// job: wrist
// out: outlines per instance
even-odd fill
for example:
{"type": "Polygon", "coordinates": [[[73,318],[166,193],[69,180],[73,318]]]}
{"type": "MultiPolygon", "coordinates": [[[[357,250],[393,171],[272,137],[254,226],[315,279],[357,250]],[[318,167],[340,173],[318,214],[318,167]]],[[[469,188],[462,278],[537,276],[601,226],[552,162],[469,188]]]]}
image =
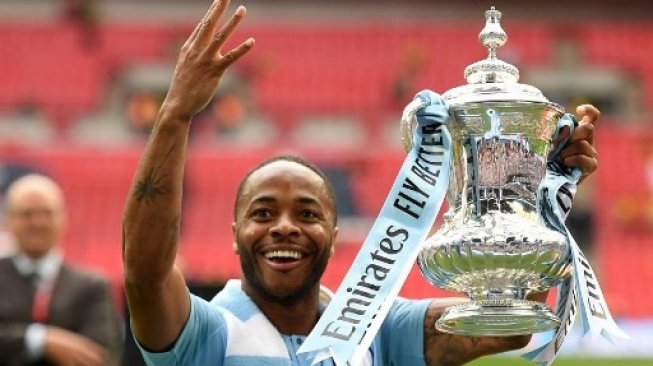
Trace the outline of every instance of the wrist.
{"type": "Polygon", "coordinates": [[[36,361],[42,358],[44,354],[46,339],[47,328],[44,324],[36,323],[32,323],[27,327],[25,335],[25,344],[27,352],[28,357],[30,361],[36,361]]]}
{"type": "Polygon", "coordinates": [[[188,124],[193,120],[194,114],[188,112],[183,110],[183,108],[173,101],[166,99],[161,106],[157,118],[158,123],[177,123],[188,124]]]}

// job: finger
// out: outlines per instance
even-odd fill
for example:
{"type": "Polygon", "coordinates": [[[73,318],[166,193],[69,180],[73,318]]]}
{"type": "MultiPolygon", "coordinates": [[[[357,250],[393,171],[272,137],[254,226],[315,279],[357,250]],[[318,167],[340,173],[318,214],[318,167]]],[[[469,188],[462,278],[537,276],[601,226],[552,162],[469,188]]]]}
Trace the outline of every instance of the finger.
{"type": "Polygon", "coordinates": [[[191,34],[182,47],[182,49],[187,48],[193,43],[199,32],[206,24],[206,20],[207,20],[209,16],[218,4],[218,1],[214,1],[209,8],[202,18],[200,22],[196,25],[191,34]]]}
{"type": "Polygon", "coordinates": [[[102,366],[103,360],[99,358],[94,355],[89,353],[84,349],[79,349],[71,352],[70,358],[66,364],[66,365],[77,366],[102,366]]]}
{"type": "Polygon", "coordinates": [[[587,140],[590,144],[590,145],[594,145],[594,125],[591,123],[585,123],[581,125],[574,129],[574,130],[568,144],[570,145],[579,141],[583,140],[587,140]]]}
{"type": "Polygon", "coordinates": [[[207,50],[207,52],[213,53],[218,51],[224,44],[229,37],[233,32],[237,26],[242,20],[246,14],[246,8],[242,5],[237,8],[234,14],[230,19],[223,27],[223,28],[214,35],[211,44],[207,50]]]}
{"type": "Polygon", "coordinates": [[[218,64],[220,70],[223,71],[249,51],[254,46],[255,42],[253,38],[249,38],[244,42],[237,47],[226,54],[221,58],[218,64]]]}
{"type": "Polygon", "coordinates": [[[85,355],[86,358],[93,359],[98,359],[102,360],[106,353],[105,348],[101,345],[90,339],[80,335],[74,334],[71,340],[73,346],[78,350],[80,350],[80,353],[85,355]]]}
{"type": "Polygon", "coordinates": [[[577,167],[581,170],[584,175],[594,172],[598,167],[598,160],[585,155],[574,155],[568,157],[564,159],[564,164],[569,167],[577,167]]]}
{"type": "Polygon", "coordinates": [[[97,343],[87,338],[84,347],[90,351],[88,352],[90,352],[100,358],[100,359],[105,355],[106,351],[104,347],[97,343]]]}
{"type": "Polygon", "coordinates": [[[586,124],[590,124],[594,125],[600,117],[601,113],[597,108],[592,105],[588,104],[584,104],[579,106],[578,106],[576,110],[577,114],[581,117],[579,124],[581,125],[586,124]]]}
{"type": "Polygon", "coordinates": [[[201,23],[200,22],[201,26],[196,38],[202,43],[208,38],[215,33],[219,20],[225,11],[229,4],[231,0],[214,0],[212,6],[210,7],[201,23]]]}
{"type": "Polygon", "coordinates": [[[559,159],[561,162],[568,157],[576,155],[584,155],[594,159],[598,158],[598,153],[594,147],[586,140],[581,140],[575,143],[567,145],[560,153],[559,159]]]}
{"type": "Polygon", "coordinates": [[[99,351],[90,349],[86,349],[80,353],[80,357],[81,355],[84,359],[84,365],[101,366],[103,365],[105,359],[105,355],[104,351],[99,351]]]}
{"type": "Polygon", "coordinates": [[[181,48],[182,51],[186,50],[194,40],[202,25],[201,21],[200,23],[197,24],[190,35],[184,43],[181,48]]]}

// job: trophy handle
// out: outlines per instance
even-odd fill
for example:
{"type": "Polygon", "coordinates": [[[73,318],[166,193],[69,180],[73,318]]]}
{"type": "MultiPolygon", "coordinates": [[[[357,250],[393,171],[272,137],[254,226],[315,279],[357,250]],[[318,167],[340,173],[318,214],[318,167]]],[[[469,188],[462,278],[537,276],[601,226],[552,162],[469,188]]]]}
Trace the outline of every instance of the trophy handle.
{"type": "Polygon", "coordinates": [[[408,104],[404,109],[400,123],[400,131],[402,144],[407,153],[413,148],[413,138],[417,125],[416,114],[418,110],[426,106],[428,104],[419,98],[416,98],[408,104]]]}

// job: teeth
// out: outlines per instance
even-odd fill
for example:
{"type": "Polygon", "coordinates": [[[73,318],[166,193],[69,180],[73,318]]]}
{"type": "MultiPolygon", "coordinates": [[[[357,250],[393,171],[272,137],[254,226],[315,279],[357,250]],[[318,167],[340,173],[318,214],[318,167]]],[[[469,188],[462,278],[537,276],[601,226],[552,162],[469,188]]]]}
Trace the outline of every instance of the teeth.
{"type": "Polygon", "coordinates": [[[278,258],[289,259],[299,259],[303,256],[300,252],[287,250],[275,250],[277,251],[272,251],[265,254],[265,257],[268,259],[278,258]]]}

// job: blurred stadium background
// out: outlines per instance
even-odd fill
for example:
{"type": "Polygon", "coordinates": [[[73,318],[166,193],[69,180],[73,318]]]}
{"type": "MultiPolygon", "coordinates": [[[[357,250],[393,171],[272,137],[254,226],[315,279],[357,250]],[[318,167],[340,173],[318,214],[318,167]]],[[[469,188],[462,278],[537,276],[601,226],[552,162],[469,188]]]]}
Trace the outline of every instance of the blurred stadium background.
{"type": "MultiPolygon", "coordinates": [[[[613,347],[582,340],[574,333],[565,347],[566,355],[605,357],[607,363],[589,362],[594,365],[630,365],[617,357],[639,358],[632,365],[653,364],[653,116],[653,7],[648,0],[618,1],[605,0],[528,2],[512,0],[487,1],[351,0],[242,1],[248,8],[248,17],[232,40],[231,45],[251,35],[256,38],[256,48],[229,72],[209,108],[194,121],[188,160],[180,259],[189,279],[198,284],[218,284],[239,274],[238,260],[231,252],[230,224],[236,186],[244,173],[267,155],[295,151],[324,167],[336,184],[342,218],[340,243],[323,282],[336,289],[379,209],[404,157],[399,140],[398,121],[403,107],[419,89],[429,88],[441,92],[463,83],[463,67],[486,56],[476,37],[484,23],[483,12],[493,4],[504,13],[502,24],[510,39],[498,55],[520,68],[524,83],[531,83],[570,111],[578,104],[592,102],[604,112],[596,136],[601,169],[581,187],[569,224],[597,271],[611,310],[635,339],[613,347]]],[[[0,4],[0,190],[22,173],[35,170],[51,175],[63,185],[70,213],[70,227],[64,249],[67,260],[103,272],[114,282],[116,301],[122,304],[120,237],[121,213],[136,164],[171,77],[178,49],[209,4],[209,0],[3,0],[0,4]]],[[[413,271],[402,292],[407,297],[447,296],[423,281],[418,271],[413,271]]],[[[521,364],[517,360],[481,360],[474,365],[521,364]]],[[[569,359],[559,365],[585,365],[578,359],[569,359]]]]}

